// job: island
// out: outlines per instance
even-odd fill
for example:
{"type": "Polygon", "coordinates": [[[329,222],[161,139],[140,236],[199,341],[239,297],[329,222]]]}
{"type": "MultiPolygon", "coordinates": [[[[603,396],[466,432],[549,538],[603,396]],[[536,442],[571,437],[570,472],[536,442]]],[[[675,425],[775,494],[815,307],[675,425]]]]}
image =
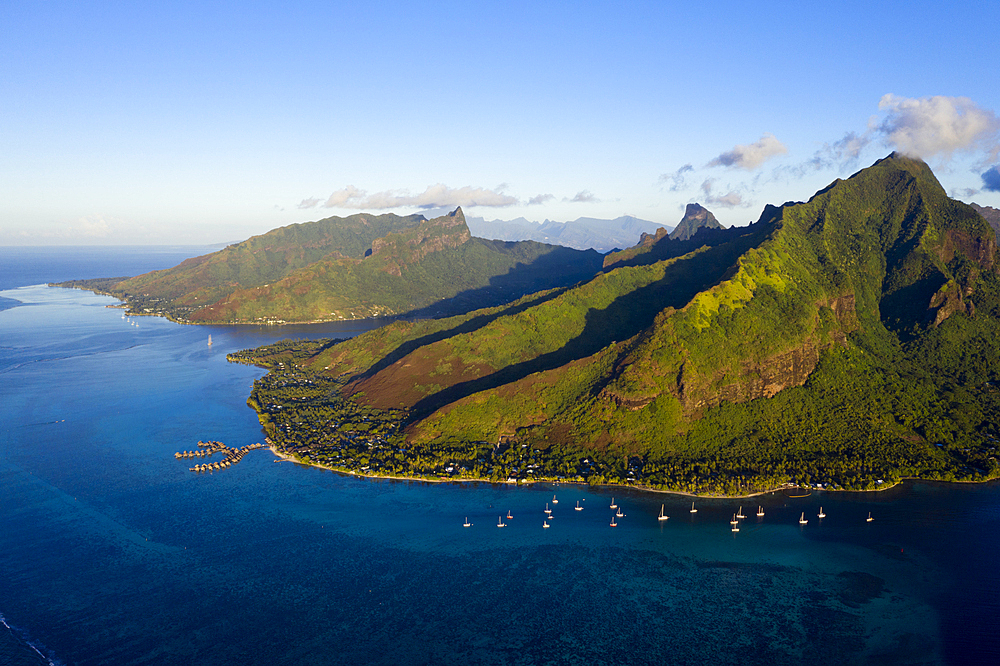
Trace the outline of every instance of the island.
{"type": "Polygon", "coordinates": [[[766,207],[758,220],[747,227],[698,229],[684,241],[664,233],[646,234],[636,247],[604,256],[602,271],[577,284],[543,289],[508,302],[449,317],[397,321],[349,340],[286,341],[229,355],[230,360],[262,366],[269,371],[254,384],[249,400],[275,450],[303,462],[370,476],[523,483],[553,481],[611,484],[704,495],[747,495],[793,486],[856,490],[885,488],[906,477],[975,482],[999,477],[1000,270],[995,232],[974,208],[948,197],[925,162],[894,153],[847,179],[836,181],[806,202],[766,207]]]}

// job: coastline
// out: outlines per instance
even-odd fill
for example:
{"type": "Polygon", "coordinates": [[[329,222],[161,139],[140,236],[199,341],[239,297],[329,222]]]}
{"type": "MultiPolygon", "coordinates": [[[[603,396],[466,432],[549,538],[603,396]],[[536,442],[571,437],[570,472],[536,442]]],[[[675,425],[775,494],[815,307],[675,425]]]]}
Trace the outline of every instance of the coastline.
{"type": "Polygon", "coordinates": [[[195,321],[187,319],[179,319],[168,313],[160,312],[142,312],[131,310],[127,298],[102,290],[85,286],[56,283],[46,283],[47,287],[77,289],[114,298],[120,302],[105,307],[125,309],[128,316],[136,316],[161,317],[167,320],[180,325],[227,326],[265,326],[269,327],[290,325],[294,326],[316,324],[324,324],[384,319],[388,322],[403,318],[406,314],[375,315],[370,317],[359,317],[294,321],[284,320],[257,322],[259,321],[234,321],[230,320],[218,321],[195,321]]]}
{"type": "Polygon", "coordinates": [[[983,484],[1000,481],[1000,477],[978,481],[947,481],[917,477],[903,477],[892,483],[885,483],[876,488],[860,490],[813,488],[790,485],[742,495],[699,494],[676,490],[667,490],[636,485],[608,484],[590,484],[586,482],[548,480],[520,481],[516,483],[498,482],[483,478],[450,478],[446,479],[415,476],[379,475],[340,469],[319,463],[303,461],[279,450],[274,444],[269,444],[269,449],[282,460],[327,470],[335,473],[369,479],[386,479],[404,481],[416,481],[426,483],[483,483],[519,487],[543,483],[555,485],[573,485],[597,488],[619,488],[624,490],[673,495],[698,499],[746,499],[779,493],[790,490],[808,490],[810,494],[802,496],[785,496],[791,499],[806,498],[815,492],[834,493],[859,493],[882,492],[892,489],[906,481],[921,481],[931,483],[954,484],[983,484]]]}

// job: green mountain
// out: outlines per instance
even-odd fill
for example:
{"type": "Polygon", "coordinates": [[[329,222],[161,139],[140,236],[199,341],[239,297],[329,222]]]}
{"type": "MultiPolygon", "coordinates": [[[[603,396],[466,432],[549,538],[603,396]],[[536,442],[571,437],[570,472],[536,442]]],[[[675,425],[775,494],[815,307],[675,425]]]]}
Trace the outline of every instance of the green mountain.
{"type": "Polygon", "coordinates": [[[743,494],[796,482],[865,489],[906,476],[974,480],[1000,476],[996,455],[1000,394],[994,386],[1000,366],[1000,298],[995,233],[971,207],[948,198],[926,163],[894,154],[844,181],[838,180],[806,202],[767,207],[758,221],[748,227],[702,232],[689,241],[647,238],[646,251],[623,257],[583,284],[536,293],[509,304],[448,319],[395,323],[341,344],[279,345],[234,356],[274,369],[256,385],[250,400],[276,445],[305,459],[367,473],[461,476],[497,479],[562,478],[641,485],[686,491],[743,494]],[[306,393],[288,387],[311,386],[306,393]]]}
{"type": "Polygon", "coordinates": [[[689,240],[700,228],[719,229],[724,228],[711,212],[697,203],[692,203],[687,205],[685,214],[678,224],[670,234],[671,238],[677,240],[689,240]]]}
{"type": "Polygon", "coordinates": [[[205,256],[190,259],[175,267],[118,282],[105,290],[126,300],[131,309],[193,323],[321,321],[402,314],[422,315],[460,312],[485,305],[507,302],[531,291],[571,284],[590,277],[601,267],[602,256],[593,251],[584,252],[533,242],[503,242],[472,238],[460,208],[451,213],[428,221],[419,215],[408,216],[359,214],[344,218],[337,217],[281,228],[205,256]]]}
{"type": "Polygon", "coordinates": [[[1000,209],[995,208],[988,206],[981,206],[972,202],[971,207],[979,213],[990,225],[994,230],[996,232],[1000,233],[1000,209]]]}

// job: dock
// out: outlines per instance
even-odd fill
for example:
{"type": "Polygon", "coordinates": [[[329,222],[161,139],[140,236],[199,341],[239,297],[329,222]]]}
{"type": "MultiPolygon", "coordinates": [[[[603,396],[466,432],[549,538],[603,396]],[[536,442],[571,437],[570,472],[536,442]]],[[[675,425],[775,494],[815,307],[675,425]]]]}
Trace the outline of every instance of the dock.
{"type": "Polygon", "coordinates": [[[198,464],[188,470],[195,472],[207,472],[221,470],[239,462],[250,450],[265,448],[265,444],[257,443],[238,448],[231,448],[218,441],[198,441],[198,450],[178,452],[174,454],[175,459],[192,458],[202,458],[211,456],[217,453],[222,453],[226,456],[220,461],[198,464]]]}

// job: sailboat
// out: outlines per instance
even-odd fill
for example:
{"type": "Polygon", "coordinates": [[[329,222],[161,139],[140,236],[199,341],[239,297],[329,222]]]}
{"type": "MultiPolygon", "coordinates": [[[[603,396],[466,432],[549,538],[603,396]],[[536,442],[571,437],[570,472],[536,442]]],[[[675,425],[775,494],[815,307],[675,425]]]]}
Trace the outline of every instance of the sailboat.
{"type": "Polygon", "coordinates": [[[739,521],[738,520],[736,514],[734,514],[733,518],[730,522],[732,526],[737,526],[739,521]]]}
{"type": "Polygon", "coordinates": [[[209,334],[208,339],[208,346],[212,346],[212,339],[211,334],[209,334]]]}
{"type": "Polygon", "coordinates": [[[661,510],[658,516],[658,520],[660,521],[664,521],[668,519],[669,517],[664,514],[664,506],[665,505],[661,504],[661,510]]]}
{"type": "Polygon", "coordinates": [[[822,519],[826,517],[826,515],[823,510],[821,506],[818,514],[818,518],[822,519]]]}
{"type": "Polygon", "coordinates": [[[738,513],[736,514],[736,518],[740,519],[744,519],[747,517],[746,516],[742,514],[742,508],[740,505],[738,513]]]}
{"type": "Polygon", "coordinates": [[[549,514],[553,513],[552,512],[552,511],[549,507],[548,503],[546,503],[546,508],[544,509],[544,513],[549,514]]]}
{"type": "Polygon", "coordinates": [[[611,503],[609,508],[614,509],[618,508],[617,507],[617,505],[615,502],[614,497],[612,497],[611,503]]]}
{"type": "Polygon", "coordinates": [[[472,523],[468,521],[468,520],[467,516],[463,525],[465,527],[471,527],[472,525],[472,523]]]}
{"type": "Polygon", "coordinates": [[[502,516],[499,516],[498,518],[498,522],[497,527],[506,527],[506,525],[502,520],[502,516]]]}
{"type": "Polygon", "coordinates": [[[611,520],[610,526],[612,527],[616,527],[617,525],[614,515],[611,520]]]}
{"type": "Polygon", "coordinates": [[[765,515],[762,506],[759,506],[758,509],[757,514],[755,514],[759,517],[763,517],[765,515]]]}
{"type": "Polygon", "coordinates": [[[808,523],[808,520],[804,518],[804,512],[803,512],[800,517],[799,523],[800,525],[804,525],[808,523]]]}
{"type": "Polygon", "coordinates": [[[507,515],[507,519],[512,519],[513,517],[511,511],[509,510],[507,515]]]}
{"type": "Polygon", "coordinates": [[[619,507],[616,514],[614,514],[618,517],[624,517],[625,515],[620,507],[619,507]]]}
{"type": "Polygon", "coordinates": [[[874,520],[869,511],[869,514],[866,520],[866,522],[871,522],[874,520]]]}
{"type": "Polygon", "coordinates": [[[552,503],[554,504],[558,503],[558,501],[556,497],[556,495],[553,495],[552,503]]]}
{"type": "Polygon", "coordinates": [[[697,511],[696,507],[695,509],[695,504],[696,503],[692,502],[692,508],[690,509],[690,513],[696,513],[697,511]]]}
{"type": "Polygon", "coordinates": [[[580,503],[578,499],[576,506],[573,508],[578,511],[582,511],[583,509],[584,508],[580,506],[580,503]]]}
{"type": "Polygon", "coordinates": [[[732,527],[731,530],[733,532],[739,532],[740,530],[738,523],[738,521],[737,521],[735,522],[734,522],[732,527]]]}
{"type": "Polygon", "coordinates": [[[544,520],[543,521],[543,528],[549,528],[550,526],[548,522],[544,520]]]}

